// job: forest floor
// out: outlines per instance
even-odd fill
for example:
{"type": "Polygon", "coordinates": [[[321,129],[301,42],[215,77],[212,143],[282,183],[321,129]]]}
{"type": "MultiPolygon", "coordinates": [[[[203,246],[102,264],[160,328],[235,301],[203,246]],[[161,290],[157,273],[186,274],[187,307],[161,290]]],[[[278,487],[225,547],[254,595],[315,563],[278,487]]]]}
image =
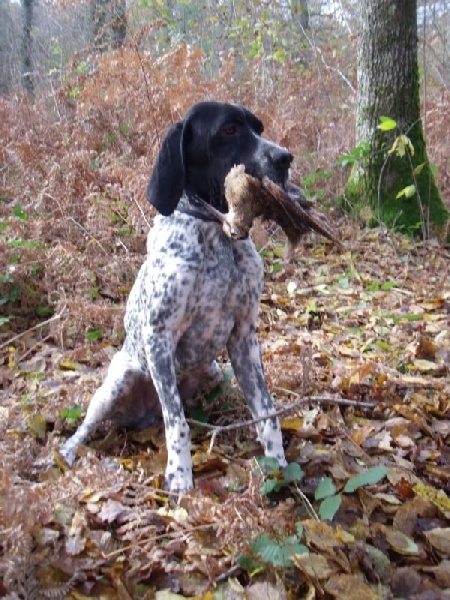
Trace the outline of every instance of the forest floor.
{"type": "MultiPolygon", "coordinates": [[[[123,306],[144,255],[146,233],[154,215],[143,199],[146,181],[164,129],[194,101],[206,96],[232,100],[233,90],[226,87],[227,75],[199,91],[196,59],[184,50],[167,58],[166,74],[184,65],[183,95],[173,96],[157,67],[122,53],[120,60],[106,57],[94,76],[77,81],[78,95],[74,101],[72,81],[54,97],[58,118],[49,118],[48,97],[34,107],[22,98],[1,102],[2,163],[0,248],[5,266],[0,285],[2,308],[0,335],[0,596],[11,598],[181,598],[216,599],[409,598],[417,600],[450,599],[450,260],[449,249],[437,240],[422,242],[380,229],[368,229],[332,206],[346,175],[329,167],[352,145],[346,130],[354,107],[342,89],[335,89],[336,102],[318,115],[318,84],[312,76],[299,88],[275,90],[289,99],[281,106],[270,94],[261,100],[247,82],[237,96],[268,123],[267,136],[292,148],[297,158],[293,171],[298,183],[310,185],[322,206],[327,208],[345,246],[343,250],[315,235],[308,235],[289,260],[284,258],[284,236],[274,227],[256,223],[252,236],[265,262],[265,283],[258,331],[268,385],[280,416],[289,467],[281,471],[261,458],[253,424],[224,354],[224,382],[187,410],[192,427],[195,490],[179,499],[161,490],[166,453],[161,426],[139,432],[99,430],[71,470],[59,458],[57,448],[73,432],[123,338],[123,306]],[[138,88],[140,70],[147,67],[152,90],[138,88]],[[325,140],[327,151],[310,144],[313,137],[325,140]]],[[[450,174],[443,123],[448,121],[448,100],[443,93],[429,102],[428,128],[444,199],[449,202],[450,174]]]]}

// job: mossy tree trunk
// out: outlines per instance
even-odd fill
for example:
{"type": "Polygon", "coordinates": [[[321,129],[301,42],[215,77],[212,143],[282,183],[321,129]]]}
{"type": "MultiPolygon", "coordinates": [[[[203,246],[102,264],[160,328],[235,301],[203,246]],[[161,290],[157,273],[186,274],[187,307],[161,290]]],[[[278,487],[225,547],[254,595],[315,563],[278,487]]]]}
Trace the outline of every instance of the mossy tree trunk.
{"type": "Polygon", "coordinates": [[[370,153],[363,161],[354,166],[346,190],[346,197],[355,212],[373,223],[382,221],[387,226],[426,237],[441,230],[449,215],[442,202],[428,161],[420,112],[419,81],[417,55],[418,48],[417,33],[417,0],[362,0],[360,4],[361,16],[361,27],[358,44],[358,58],[357,145],[364,143],[370,144],[370,153]],[[385,132],[377,128],[383,115],[397,122],[397,128],[385,132]],[[404,138],[400,138],[399,151],[388,152],[399,135],[406,135],[412,145],[404,138]],[[406,188],[407,193],[397,197],[406,188]]]}

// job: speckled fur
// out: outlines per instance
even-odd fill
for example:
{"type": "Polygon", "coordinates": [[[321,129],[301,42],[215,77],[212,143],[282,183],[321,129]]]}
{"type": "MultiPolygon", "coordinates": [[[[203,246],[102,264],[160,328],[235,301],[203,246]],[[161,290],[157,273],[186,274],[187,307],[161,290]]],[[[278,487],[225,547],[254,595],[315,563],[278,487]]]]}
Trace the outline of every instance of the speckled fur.
{"type": "MultiPolygon", "coordinates": [[[[183,212],[183,208],[192,206],[186,193],[182,192],[175,211],[169,216],[157,216],[148,237],[146,260],[140,270],[128,300],[125,319],[127,335],[123,347],[113,358],[104,382],[93,396],[84,421],[77,431],[62,447],[61,453],[71,465],[75,459],[78,445],[85,442],[101,420],[111,420],[116,424],[141,427],[151,425],[161,414],[164,420],[168,458],[166,473],[166,486],[173,491],[183,492],[193,487],[190,435],[183,408],[183,401],[201,388],[216,384],[222,376],[215,359],[226,347],[236,376],[255,418],[273,414],[274,409],[265,381],[256,331],[259,304],[263,283],[263,268],[262,261],[251,240],[232,241],[224,234],[220,223],[201,219],[183,212]]],[[[258,423],[256,427],[266,455],[276,458],[282,466],[286,464],[278,418],[270,418],[258,423]]],[[[250,132],[256,140],[249,160],[255,160],[255,155],[264,156],[261,174],[279,169],[281,180],[287,177],[287,160],[281,165],[275,165],[267,157],[267,151],[284,150],[250,132]]],[[[226,172],[219,176],[224,180],[226,172]]]]}

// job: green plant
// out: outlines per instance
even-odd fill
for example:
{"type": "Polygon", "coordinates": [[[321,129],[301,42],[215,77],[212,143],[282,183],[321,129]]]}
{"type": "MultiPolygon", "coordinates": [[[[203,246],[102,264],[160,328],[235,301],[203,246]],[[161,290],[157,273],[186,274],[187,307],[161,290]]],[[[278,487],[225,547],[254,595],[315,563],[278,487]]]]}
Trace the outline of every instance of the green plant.
{"type": "Polygon", "coordinates": [[[308,175],[302,179],[302,187],[307,197],[315,197],[320,199],[323,194],[322,192],[314,192],[313,186],[320,180],[329,179],[332,175],[332,171],[329,169],[318,169],[308,175]]]}
{"type": "Polygon", "coordinates": [[[82,412],[80,406],[75,406],[63,409],[60,413],[60,419],[68,423],[69,425],[74,426],[81,420],[82,412]]]}
{"type": "Polygon", "coordinates": [[[336,164],[342,168],[349,167],[353,167],[357,163],[361,161],[370,154],[371,148],[370,144],[366,142],[362,142],[356,146],[352,149],[350,153],[346,153],[339,157],[336,164]]]}
{"type": "Polygon", "coordinates": [[[103,335],[103,331],[100,329],[93,329],[95,330],[91,330],[86,333],[86,339],[90,341],[98,341],[103,335]]]}
{"type": "Polygon", "coordinates": [[[308,548],[299,542],[303,536],[303,528],[301,523],[296,523],[296,533],[291,535],[284,535],[280,530],[277,537],[264,533],[259,536],[249,544],[247,553],[238,556],[237,563],[248,572],[252,576],[264,570],[265,564],[275,568],[288,568],[293,566],[294,564],[291,558],[294,554],[305,554],[309,553],[308,548]]]}
{"type": "Polygon", "coordinates": [[[264,479],[260,492],[265,496],[273,492],[278,492],[282,487],[301,480],[305,474],[298,463],[290,463],[285,467],[280,468],[278,462],[275,458],[267,457],[258,457],[257,460],[259,471],[263,473],[264,479]]]}
{"type": "MultiPolygon", "coordinates": [[[[342,494],[336,493],[336,488],[331,478],[325,477],[319,483],[315,491],[315,500],[321,500],[319,508],[319,515],[322,520],[332,520],[340,507],[342,500],[342,494]]],[[[375,466],[365,470],[356,476],[348,480],[341,493],[349,494],[364,486],[376,484],[387,475],[390,470],[388,467],[380,466],[375,466]]]]}
{"type": "Polygon", "coordinates": [[[7,274],[0,274],[0,285],[5,284],[5,290],[0,293],[0,306],[8,303],[12,303],[16,302],[19,298],[21,294],[21,289],[19,285],[15,283],[14,279],[11,275],[7,274]]]}

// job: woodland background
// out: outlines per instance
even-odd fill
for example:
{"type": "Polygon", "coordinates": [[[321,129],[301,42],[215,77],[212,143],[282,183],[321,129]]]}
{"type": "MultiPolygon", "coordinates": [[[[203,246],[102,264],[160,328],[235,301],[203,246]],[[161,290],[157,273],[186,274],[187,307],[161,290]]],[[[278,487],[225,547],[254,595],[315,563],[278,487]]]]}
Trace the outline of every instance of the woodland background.
{"type": "MultiPolygon", "coordinates": [[[[430,600],[450,597],[449,462],[449,255],[444,240],[419,241],[367,225],[337,208],[351,166],[357,158],[354,147],[358,18],[357,2],[188,2],[183,0],[127,2],[10,2],[0,0],[0,253],[3,259],[0,274],[0,595],[11,598],[175,598],[412,598],[430,600]],[[275,227],[257,223],[252,235],[265,260],[266,276],[259,331],[268,383],[279,409],[296,406],[281,418],[290,469],[283,473],[253,458],[260,453],[253,427],[219,432],[211,453],[209,431],[197,426],[193,433],[196,489],[176,507],[160,491],[165,455],[163,433],[158,427],[139,434],[103,431],[70,471],[52,454],[75,427],[112,356],[123,340],[123,307],[145,253],[145,238],[154,215],[143,195],[165,129],[197,101],[207,98],[241,102],[257,113],[266,125],[265,136],[290,148],[295,155],[292,179],[329,214],[347,247],[343,252],[316,236],[308,236],[289,262],[283,258],[284,238],[275,227]],[[32,4],[30,62],[24,61],[23,16],[32,4]],[[367,476],[352,489],[345,487],[354,476],[367,476]]],[[[443,199],[450,209],[449,108],[450,62],[450,2],[418,2],[423,116],[429,152],[443,199]]],[[[190,418],[216,425],[237,424],[249,418],[224,355],[224,383],[191,411],[190,418]]]]}

